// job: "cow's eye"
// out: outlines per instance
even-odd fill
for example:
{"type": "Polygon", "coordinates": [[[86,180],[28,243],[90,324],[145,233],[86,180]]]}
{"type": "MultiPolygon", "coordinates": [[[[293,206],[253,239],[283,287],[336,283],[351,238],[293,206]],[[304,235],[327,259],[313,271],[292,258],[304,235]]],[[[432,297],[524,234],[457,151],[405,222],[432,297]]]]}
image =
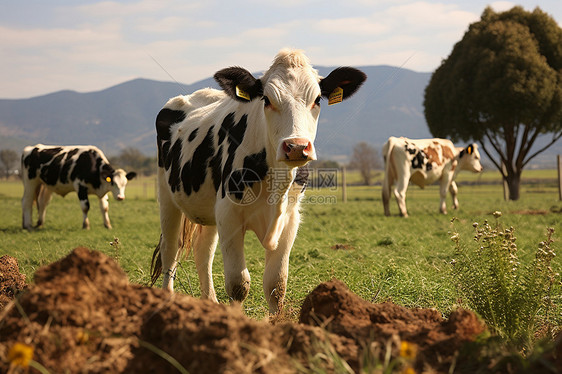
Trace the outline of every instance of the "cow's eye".
{"type": "Polygon", "coordinates": [[[317,106],[319,107],[320,105],[321,96],[318,96],[315,101],[313,107],[313,108],[317,106]]]}
{"type": "Polygon", "coordinates": [[[264,106],[265,107],[270,107],[271,105],[271,103],[268,97],[267,96],[263,96],[264,106]]]}

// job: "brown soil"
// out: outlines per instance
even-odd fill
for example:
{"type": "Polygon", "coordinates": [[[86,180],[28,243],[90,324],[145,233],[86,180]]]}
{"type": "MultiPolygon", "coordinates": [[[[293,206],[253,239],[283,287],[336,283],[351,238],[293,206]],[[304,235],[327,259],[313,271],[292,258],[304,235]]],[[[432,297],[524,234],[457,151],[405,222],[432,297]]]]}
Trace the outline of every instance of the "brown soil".
{"type": "MultiPolygon", "coordinates": [[[[303,305],[299,323],[280,323],[275,325],[246,317],[239,306],[216,304],[181,294],[171,294],[163,290],[129,284],[126,275],[114,260],[101,253],[78,247],[71,254],[59,261],[39,269],[34,276],[35,283],[17,297],[17,303],[11,302],[0,313],[0,372],[18,372],[8,361],[8,352],[18,341],[34,348],[34,359],[52,372],[123,373],[167,373],[175,371],[172,365],[180,365],[192,373],[291,373],[321,367],[326,372],[341,372],[346,365],[357,373],[364,365],[366,356],[383,358],[386,352],[391,352],[398,368],[413,365],[417,371],[447,372],[453,363],[463,359],[458,352],[464,342],[471,341],[486,328],[473,313],[463,310],[454,311],[447,321],[436,311],[428,309],[408,309],[390,303],[372,304],[359,298],[338,280],[322,283],[307,297],[303,305]]],[[[19,290],[24,278],[18,278],[17,264],[7,269],[16,273],[7,275],[1,266],[3,286],[5,279],[20,279],[19,290]]]]}
{"type": "Polygon", "coordinates": [[[16,259],[7,255],[0,257],[0,310],[8,304],[15,296],[19,292],[26,288],[25,276],[19,272],[19,267],[16,259]]]}

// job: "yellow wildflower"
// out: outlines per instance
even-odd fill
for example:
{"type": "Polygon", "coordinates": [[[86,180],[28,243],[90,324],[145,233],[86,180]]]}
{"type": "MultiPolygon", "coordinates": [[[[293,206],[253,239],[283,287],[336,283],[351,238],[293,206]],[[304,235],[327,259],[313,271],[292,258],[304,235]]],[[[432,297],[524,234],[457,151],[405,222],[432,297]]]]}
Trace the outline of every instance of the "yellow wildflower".
{"type": "Polygon", "coordinates": [[[406,359],[411,360],[415,359],[417,352],[417,347],[415,344],[404,341],[402,341],[400,345],[400,357],[402,357],[406,359]]]}
{"type": "Polygon", "coordinates": [[[79,344],[85,344],[89,339],[89,333],[86,331],[81,329],[81,330],[78,331],[76,335],[76,339],[79,344]]]}
{"type": "Polygon", "coordinates": [[[22,343],[15,343],[11,348],[8,353],[8,359],[11,364],[16,366],[20,366],[24,368],[28,367],[29,363],[33,357],[33,347],[27,345],[22,343]]]}

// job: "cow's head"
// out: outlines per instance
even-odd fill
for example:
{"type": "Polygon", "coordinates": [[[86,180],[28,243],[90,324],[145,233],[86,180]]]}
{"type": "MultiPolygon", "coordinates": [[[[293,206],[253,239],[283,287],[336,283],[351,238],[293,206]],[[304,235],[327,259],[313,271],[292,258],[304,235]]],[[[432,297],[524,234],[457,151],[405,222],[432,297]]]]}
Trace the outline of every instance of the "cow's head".
{"type": "Polygon", "coordinates": [[[320,110],[320,99],[339,94],[338,102],[346,99],[355,93],[366,79],[366,75],[357,69],[349,67],[341,67],[334,70],[326,78],[321,78],[310,64],[308,58],[299,50],[282,50],[276,57],[270,69],[258,80],[244,68],[236,67],[226,68],[216,73],[214,77],[219,84],[230,97],[242,102],[254,103],[254,107],[249,111],[257,110],[260,118],[265,118],[269,142],[276,155],[276,159],[285,163],[290,167],[302,166],[312,160],[317,160],[314,144],[320,110]]]}
{"type": "Polygon", "coordinates": [[[460,151],[459,158],[459,162],[458,167],[459,165],[460,170],[468,170],[474,172],[482,172],[483,168],[480,161],[480,155],[477,144],[473,143],[468,146],[460,151]]]}
{"type": "Polygon", "coordinates": [[[136,172],[131,172],[127,173],[122,169],[117,169],[110,172],[102,172],[101,176],[104,181],[108,186],[116,200],[121,201],[125,199],[125,189],[128,181],[136,177],[136,172]]]}

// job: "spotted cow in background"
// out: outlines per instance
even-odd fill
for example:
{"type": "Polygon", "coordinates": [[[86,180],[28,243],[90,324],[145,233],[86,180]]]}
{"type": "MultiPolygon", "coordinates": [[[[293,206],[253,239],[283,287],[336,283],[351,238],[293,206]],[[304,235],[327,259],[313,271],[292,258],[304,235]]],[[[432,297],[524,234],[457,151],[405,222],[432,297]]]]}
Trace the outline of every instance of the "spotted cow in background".
{"type": "Polygon", "coordinates": [[[96,194],[100,200],[100,207],[106,228],[111,228],[108,212],[108,191],[112,192],[116,200],[123,200],[125,196],[125,188],[128,181],[136,176],[135,172],[126,173],[123,169],[113,169],[104,154],[96,146],[48,146],[40,144],[25,147],[22,156],[22,179],[24,186],[24,192],[22,200],[23,228],[32,230],[32,211],[33,203],[37,201],[38,215],[37,227],[43,226],[45,219],[46,208],[52,197],[53,192],[63,196],[73,191],[77,192],[83,214],[83,228],[88,229],[90,225],[87,215],[90,207],[88,194],[96,194]]]}
{"type": "Polygon", "coordinates": [[[401,216],[407,217],[406,201],[406,192],[410,181],[422,188],[439,180],[440,184],[440,211],[446,215],[446,200],[447,190],[451,193],[453,200],[453,208],[458,209],[457,193],[458,189],[454,179],[460,170],[468,170],[474,172],[482,172],[481,162],[477,144],[472,144],[465,148],[457,148],[450,140],[437,138],[431,139],[414,139],[390,137],[383,147],[383,154],[385,162],[385,175],[382,190],[382,197],[385,215],[390,216],[389,202],[391,188],[395,182],[396,186],[393,191],[397,201],[401,216]]]}
{"type": "Polygon", "coordinates": [[[217,301],[212,278],[212,263],[218,240],[223,254],[226,292],[233,300],[243,301],[249,292],[250,278],[244,255],[244,234],[249,230],[254,232],[265,249],[265,264],[263,287],[270,312],[275,313],[282,304],[287,284],[289,255],[300,223],[299,204],[306,172],[296,170],[317,157],[313,143],[316,135],[321,98],[326,97],[335,102],[347,99],[360,87],[366,78],[365,74],[354,68],[340,67],[321,79],[300,50],[282,50],[262,77],[257,79],[241,67],[225,68],[213,76],[223,90],[203,89],[186,96],[180,96],[170,99],[156,117],[160,217],[162,234],[152,260],[152,278],[153,284],[163,271],[163,288],[172,291],[179,251],[178,238],[185,238],[184,245],[191,238],[203,298],[217,301]]]}

